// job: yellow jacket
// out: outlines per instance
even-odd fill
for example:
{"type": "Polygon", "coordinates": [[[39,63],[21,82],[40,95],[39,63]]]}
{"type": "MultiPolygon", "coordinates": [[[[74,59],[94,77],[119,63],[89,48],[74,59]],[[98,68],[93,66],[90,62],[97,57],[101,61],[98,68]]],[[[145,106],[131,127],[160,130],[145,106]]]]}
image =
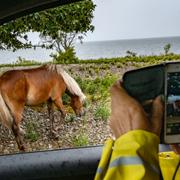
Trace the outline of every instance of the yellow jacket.
{"type": "MultiPolygon", "coordinates": [[[[174,174],[180,160],[180,157],[173,152],[168,152],[158,153],[159,137],[152,133],[142,130],[133,130],[123,135],[118,139],[114,143],[114,141],[110,139],[106,141],[103,151],[101,159],[96,173],[95,180],[121,180],[119,179],[126,180],[139,180],[137,179],[153,180],[160,179],[163,175],[163,179],[168,180],[172,180],[174,174]]],[[[180,180],[180,167],[179,166],[175,179],[180,180]]]]}

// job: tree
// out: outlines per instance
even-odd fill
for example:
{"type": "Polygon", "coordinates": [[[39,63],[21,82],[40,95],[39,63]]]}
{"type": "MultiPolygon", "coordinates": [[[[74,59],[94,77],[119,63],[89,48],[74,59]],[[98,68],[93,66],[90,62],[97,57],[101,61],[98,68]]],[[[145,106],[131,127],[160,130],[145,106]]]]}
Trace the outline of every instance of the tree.
{"type": "Polygon", "coordinates": [[[66,50],[69,48],[73,47],[73,44],[76,39],[82,40],[84,35],[89,31],[93,31],[94,27],[91,23],[93,17],[93,13],[95,6],[91,0],[86,0],[81,2],[64,6],[39,13],[35,13],[37,14],[30,19],[34,22],[38,22],[33,28],[34,31],[36,31],[40,32],[40,36],[43,40],[43,44],[41,44],[47,48],[54,48],[58,52],[63,52],[61,51],[66,50]]]}
{"type": "Polygon", "coordinates": [[[167,55],[169,53],[171,46],[171,44],[169,43],[164,46],[165,55],[167,55]]]}
{"type": "Polygon", "coordinates": [[[126,52],[127,56],[134,57],[138,56],[136,55],[138,54],[132,51],[128,50],[126,52]]]}
{"type": "Polygon", "coordinates": [[[12,48],[15,50],[21,48],[25,48],[33,46],[29,40],[28,42],[28,36],[27,32],[39,32],[42,40],[43,40],[41,46],[47,48],[54,48],[59,54],[63,51],[73,47],[73,44],[76,39],[82,40],[84,35],[89,31],[93,31],[94,27],[91,23],[93,17],[93,13],[95,6],[91,0],[85,0],[83,1],[63,6],[36,13],[23,17],[4,25],[0,29],[0,34],[1,38],[0,43],[0,49],[8,49],[12,48]]]}
{"type": "Polygon", "coordinates": [[[0,26],[0,49],[3,50],[12,49],[14,51],[18,49],[31,47],[31,42],[28,41],[28,36],[24,33],[29,30],[28,29],[21,19],[17,19],[19,20],[13,21],[11,22],[2,26],[0,26]]]}

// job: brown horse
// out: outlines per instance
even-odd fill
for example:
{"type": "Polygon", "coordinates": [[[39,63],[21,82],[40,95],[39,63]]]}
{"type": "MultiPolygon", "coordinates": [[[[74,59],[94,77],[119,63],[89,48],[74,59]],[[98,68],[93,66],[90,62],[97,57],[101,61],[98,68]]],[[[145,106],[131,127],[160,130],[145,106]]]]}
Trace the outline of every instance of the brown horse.
{"type": "Polygon", "coordinates": [[[7,128],[11,129],[15,137],[19,149],[24,151],[25,148],[22,136],[23,132],[20,125],[22,119],[22,115],[25,105],[29,105],[31,106],[40,104],[47,101],[48,103],[48,109],[50,118],[53,126],[53,122],[52,107],[53,103],[57,106],[64,118],[66,114],[61,97],[65,91],[71,98],[71,106],[75,112],[78,116],[82,115],[83,111],[83,101],[85,100],[85,96],[82,92],[76,81],[66,72],[59,66],[51,64],[53,65],[46,65],[36,68],[32,69],[12,70],[5,72],[0,78],[0,119],[7,128]]]}

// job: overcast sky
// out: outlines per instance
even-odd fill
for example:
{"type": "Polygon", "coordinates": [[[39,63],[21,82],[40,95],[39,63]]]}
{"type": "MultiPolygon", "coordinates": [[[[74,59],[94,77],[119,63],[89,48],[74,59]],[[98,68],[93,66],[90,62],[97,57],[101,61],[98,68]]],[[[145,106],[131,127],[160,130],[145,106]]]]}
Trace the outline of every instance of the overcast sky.
{"type": "Polygon", "coordinates": [[[96,5],[97,5],[94,14],[93,25],[95,26],[95,30],[92,34],[88,34],[86,40],[89,41],[113,40],[124,39],[145,38],[154,37],[180,36],[180,0],[93,0],[96,5]]]}

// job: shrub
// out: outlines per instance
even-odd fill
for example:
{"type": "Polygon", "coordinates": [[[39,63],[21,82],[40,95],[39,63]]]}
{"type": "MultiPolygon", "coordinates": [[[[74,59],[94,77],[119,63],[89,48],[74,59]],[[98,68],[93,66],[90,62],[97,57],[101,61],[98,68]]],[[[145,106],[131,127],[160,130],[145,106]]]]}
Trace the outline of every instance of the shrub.
{"type": "Polygon", "coordinates": [[[137,53],[136,53],[132,51],[128,50],[126,51],[127,55],[127,56],[134,57],[136,57],[137,53]]]}
{"type": "Polygon", "coordinates": [[[66,51],[58,53],[59,54],[52,54],[51,56],[53,57],[53,61],[56,63],[64,64],[68,64],[77,63],[79,61],[75,54],[74,48],[68,48],[66,51]]]}
{"type": "Polygon", "coordinates": [[[87,134],[86,134],[82,132],[79,133],[79,134],[74,137],[73,136],[72,142],[75,147],[86,146],[89,144],[88,138],[87,134]]]}
{"type": "Polygon", "coordinates": [[[26,60],[26,59],[19,56],[17,60],[15,62],[16,65],[32,65],[39,64],[39,63],[33,60],[26,60]]]}
{"type": "Polygon", "coordinates": [[[164,46],[165,55],[167,55],[169,52],[171,47],[171,43],[170,45],[169,43],[164,46]]]}
{"type": "Polygon", "coordinates": [[[102,120],[107,121],[108,117],[109,119],[110,111],[107,107],[108,106],[102,105],[100,107],[99,105],[95,111],[94,116],[95,121],[96,120],[102,120]]]}
{"type": "Polygon", "coordinates": [[[27,125],[26,126],[26,132],[25,137],[31,141],[34,142],[38,140],[39,136],[39,135],[37,131],[37,125],[32,121],[28,121],[27,125]]]}
{"type": "Polygon", "coordinates": [[[76,80],[85,94],[93,95],[92,96],[93,100],[97,101],[96,100],[98,99],[105,98],[108,96],[110,86],[117,80],[117,76],[116,75],[112,75],[108,74],[106,76],[99,78],[101,77],[98,77],[94,79],[88,79],[90,78],[84,79],[83,80],[79,77],[80,78],[76,78],[76,80]]]}
{"type": "Polygon", "coordinates": [[[71,122],[75,121],[77,117],[76,118],[75,114],[70,114],[70,113],[66,115],[65,122],[71,122]]]}
{"type": "Polygon", "coordinates": [[[98,67],[95,69],[95,73],[98,75],[100,71],[98,67]]]}

